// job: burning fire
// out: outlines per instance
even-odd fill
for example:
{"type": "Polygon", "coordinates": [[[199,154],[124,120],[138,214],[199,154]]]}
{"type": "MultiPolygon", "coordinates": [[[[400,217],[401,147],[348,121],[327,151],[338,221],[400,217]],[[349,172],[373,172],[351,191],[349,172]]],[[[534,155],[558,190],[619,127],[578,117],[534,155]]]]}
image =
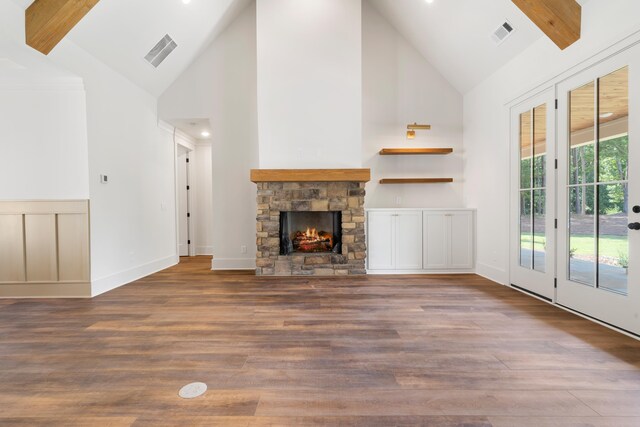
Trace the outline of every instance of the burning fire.
{"type": "Polygon", "coordinates": [[[301,230],[293,233],[292,238],[294,249],[301,252],[328,252],[332,250],[333,246],[333,235],[323,231],[319,231],[315,228],[307,227],[305,232],[301,230]]]}
{"type": "Polygon", "coordinates": [[[320,237],[316,229],[317,228],[310,228],[308,227],[305,233],[306,238],[313,241],[316,240],[320,240],[320,237]]]}

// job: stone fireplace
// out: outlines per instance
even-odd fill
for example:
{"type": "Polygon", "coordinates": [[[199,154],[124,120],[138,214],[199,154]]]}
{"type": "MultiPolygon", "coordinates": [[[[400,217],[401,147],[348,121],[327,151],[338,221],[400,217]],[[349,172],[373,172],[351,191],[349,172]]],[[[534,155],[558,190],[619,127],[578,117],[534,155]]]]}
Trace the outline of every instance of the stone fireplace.
{"type": "Polygon", "coordinates": [[[364,201],[365,195],[365,184],[369,179],[370,173],[368,169],[330,169],[326,170],[252,170],[252,179],[257,185],[257,247],[256,274],[267,276],[314,276],[359,275],[366,274],[365,265],[366,251],[364,201]]]}

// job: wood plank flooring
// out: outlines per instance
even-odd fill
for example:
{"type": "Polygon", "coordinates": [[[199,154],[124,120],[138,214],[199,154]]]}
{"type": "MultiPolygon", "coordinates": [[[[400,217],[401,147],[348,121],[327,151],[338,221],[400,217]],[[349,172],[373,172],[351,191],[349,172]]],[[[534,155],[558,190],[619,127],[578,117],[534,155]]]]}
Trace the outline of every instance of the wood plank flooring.
{"type": "Polygon", "coordinates": [[[640,426],[640,342],[624,336],[478,276],[378,276],[333,279],[261,278],[248,275],[212,274],[208,257],[189,258],[172,268],[90,300],[0,300],[0,426],[30,426],[201,426],[525,426],[640,426]],[[181,386],[194,381],[206,382],[210,388],[203,397],[183,401],[176,395],[181,386]]]}

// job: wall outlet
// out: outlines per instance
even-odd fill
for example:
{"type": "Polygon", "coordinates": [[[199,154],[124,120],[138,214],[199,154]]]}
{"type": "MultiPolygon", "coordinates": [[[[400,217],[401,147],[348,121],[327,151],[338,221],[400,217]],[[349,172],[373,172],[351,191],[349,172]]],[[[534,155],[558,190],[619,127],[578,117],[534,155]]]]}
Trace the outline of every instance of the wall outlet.
{"type": "Polygon", "coordinates": [[[399,196],[397,196],[396,199],[396,205],[400,206],[402,203],[402,198],[399,196]]]}
{"type": "Polygon", "coordinates": [[[240,251],[242,254],[246,254],[247,252],[247,247],[246,245],[242,245],[240,249],[240,251]]]}

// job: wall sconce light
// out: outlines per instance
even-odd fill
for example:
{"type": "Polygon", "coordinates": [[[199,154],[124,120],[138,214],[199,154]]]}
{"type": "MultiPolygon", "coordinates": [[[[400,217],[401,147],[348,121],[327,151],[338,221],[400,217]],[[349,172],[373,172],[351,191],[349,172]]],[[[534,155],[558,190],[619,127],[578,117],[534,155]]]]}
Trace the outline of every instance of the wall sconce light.
{"type": "Polygon", "coordinates": [[[415,139],[416,134],[415,130],[429,130],[431,129],[431,125],[423,125],[415,123],[413,124],[409,124],[407,127],[407,139],[415,139]]]}

